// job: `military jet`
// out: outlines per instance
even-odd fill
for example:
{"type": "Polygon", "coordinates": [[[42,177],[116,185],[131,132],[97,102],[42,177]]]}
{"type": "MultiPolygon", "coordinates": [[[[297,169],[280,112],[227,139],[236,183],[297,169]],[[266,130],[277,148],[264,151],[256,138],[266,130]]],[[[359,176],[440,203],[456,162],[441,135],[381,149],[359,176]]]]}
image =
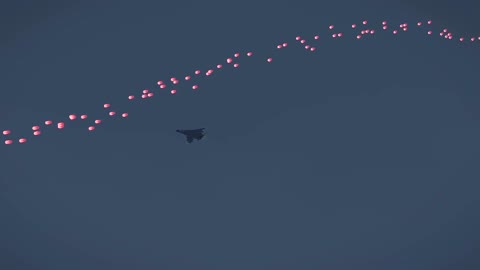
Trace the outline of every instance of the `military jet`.
{"type": "Polygon", "coordinates": [[[176,132],[180,133],[186,136],[187,143],[192,143],[194,139],[199,140],[200,140],[205,136],[204,129],[206,128],[199,128],[201,129],[185,130],[181,130],[177,129],[176,132]]]}

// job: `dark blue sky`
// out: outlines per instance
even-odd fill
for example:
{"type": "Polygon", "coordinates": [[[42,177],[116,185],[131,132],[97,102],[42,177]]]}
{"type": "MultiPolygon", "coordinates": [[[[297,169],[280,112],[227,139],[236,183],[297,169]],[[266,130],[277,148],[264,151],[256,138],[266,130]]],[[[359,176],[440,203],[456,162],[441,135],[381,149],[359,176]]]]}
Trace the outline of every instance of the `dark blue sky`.
{"type": "Polygon", "coordinates": [[[43,136],[24,145],[0,146],[0,269],[34,270],[79,269],[278,269],[378,269],[401,270],[480,269],[479,207],[480,117],[478,86],[478,43],[463,45],[413,31],[400,36],[379,35],[369,40],[355,41],[348,26],[366,19],[377,25],[384,19],[396,24],[433,18],[435,34],[445,26],[455,33],[480,35],[480,23],[473,10],[480,8],[472,1],[324,1],[241,1],[70,1],[23,1],[0,5],[0,90],[0,127],[28,134],[31,126],[48,118],[62,120],[70,113],[87,113],[93,117],[104,117],[103,102],[110,102],[121,111],[128,108],[129,119],[107,121],[92,135],[82,125],[72,125],[61,132],[45,130],[43,136]],[[258,58],[241,58],[239,70],[225,70],[207,79],[200,79],[198,92],[179,88],[178,95],[159,94],[150,100],[129,105],[126,96],[146,88],[155,89],[155,82],[212,67],[237,51],[244,53],[251,49],[258,58]],[[319,42],[315,54],[295,47],[294,36],[326,35],[330,23],[342,29],[349,38],[319,42]],[[188,146],[174,129],[207,127],[208,138],[188,146]],[[288,40],[289,50],[276,51],[275,44],[288,40]],[[270,65],[264,61],[269,55],[275,59],[270,65]]]}

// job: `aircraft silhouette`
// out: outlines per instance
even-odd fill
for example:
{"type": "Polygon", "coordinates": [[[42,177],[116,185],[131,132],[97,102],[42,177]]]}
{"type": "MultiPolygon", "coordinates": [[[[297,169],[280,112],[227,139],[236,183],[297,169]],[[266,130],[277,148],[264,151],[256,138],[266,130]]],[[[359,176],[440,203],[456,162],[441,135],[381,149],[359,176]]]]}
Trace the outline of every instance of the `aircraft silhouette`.
{"type": "Polygon", "coordinates": [[[187,143],[192,143],[194,139],[199,140],[201,140],[205,135],[204,130],[206,129],[204,128],[199,128],[201,129],[185,130],[181,130],[177,129],[176,132],[180,133],[186,136],[187,143]]]}

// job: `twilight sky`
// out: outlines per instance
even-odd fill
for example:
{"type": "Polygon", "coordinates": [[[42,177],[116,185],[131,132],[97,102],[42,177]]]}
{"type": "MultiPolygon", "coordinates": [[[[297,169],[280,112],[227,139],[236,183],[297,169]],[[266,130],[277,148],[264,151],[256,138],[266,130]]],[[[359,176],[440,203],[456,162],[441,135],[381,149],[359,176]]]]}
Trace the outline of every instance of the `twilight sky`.
{"type": "Polygon", "coordinates": [[[438,31],[446,27],[454,33],[480,36],[479,6],[473,1],[370,0],[308,1],[123,1],[48,1],[18,0],[0,4],[0,128],[29,135],[31,126],[49,118],[60,121],[71,113],[84,113],[107,120],[91,135],[84,124],[72,124],[64,130],[46,129],[40,138],[32,138],[24,145],[0,145],[0,269],[31,270],[177,269],[260,270],[321,269],[336,270],[359,269],[419,270],[480,269],[479,193],[480,166],[480,98],[478,86],[479,42],[463,44],[439,38],[438,31]],[[154,98],[129,103],[126,97],[145,88],[157,90],[156,81],[214,67],[239,50],[242,54],[237,71],[230,67],[198,81],[199,91],[179,87],[176,96],[158,92],[154,98]],[[357,42],[349,25],[365,19],[377,27],[383,19],[398,24],[409,21],[412,31],[395,36],[383,33],[357,42]],[[207,127],[209,136],[199,143],[187,145],[175,129],[207,127]],[[293,41],[297,34],[311,39],[317,32],[322,37],[312,54],[293,41]],[[128,119],[108,120],[102,107],[103,102],[130,113],[128,119]],[[435,35],[428,36],[413,29],[415,22],[432,18],[435,35]],[[327,37],[332,23],[346,35],[337,41],[327,37]],[[279,51],[274,46],[287,40],[289,46],[279,51]],[[248,58],[243,55],[251,49],[256,57],[248,58]],[[273,56],[272,64],[264,60],[273,56]]]}

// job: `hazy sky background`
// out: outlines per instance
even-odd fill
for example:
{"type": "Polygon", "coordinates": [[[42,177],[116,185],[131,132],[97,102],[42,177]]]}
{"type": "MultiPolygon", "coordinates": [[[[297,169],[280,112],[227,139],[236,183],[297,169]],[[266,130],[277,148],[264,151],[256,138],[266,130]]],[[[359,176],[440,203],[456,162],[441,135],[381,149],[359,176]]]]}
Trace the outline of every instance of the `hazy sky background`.
{"type": "Polygon", "coordinates": [[[332,270],[365,269],[413,270],[480,269],[479,197],[480,161],[480,98],[478,86],[479,43],[464,45],[412,31],[397,37],[383,34],[369,40],[356,41],[349,26],[366,19],[378,26],[385,19],[397,24],[433,18],[435,31],[447,27],[455,33],[480,35],[479,5],[472,1],[285,1],[105,1],[13,1],[0,4],[0,129],[8,128],[26,134],[31,126],[49,118],[60,121],[71,113],[88,113],[93,118],[106,116],[101,104],[110,101],[119,112],[128,107],[130,118],[106,121],[94,134],[88,134],[85,124],[68,126],[62,132],[46,130],[43,136],[24,145],[0,146],[0,269],[17,270],[230,269],[325,269],[332,270]],[[179,88],[178,95],[158,94],[153,99],[128,105],[127,96],[145,88],[156,89],[156,81],[211,68],[236,52],[252,51],[259,57],[241,57],[239,70],[229,68],[199,82],[199,91],[179,88]],[[329,24],[335,24],[347,36],[342,40],[326,39],[318,44],[316,53],[308,53],[293,42],[295,35],[326,35],[329,24]],[[208,138],[188,146],[175,129],[207,127],[208,138]],[[289,48],[278,52],[275,45],[286,40],[289,48]],[[270,65],[264,61],[269,55],[275,60],[270,65]]]}

